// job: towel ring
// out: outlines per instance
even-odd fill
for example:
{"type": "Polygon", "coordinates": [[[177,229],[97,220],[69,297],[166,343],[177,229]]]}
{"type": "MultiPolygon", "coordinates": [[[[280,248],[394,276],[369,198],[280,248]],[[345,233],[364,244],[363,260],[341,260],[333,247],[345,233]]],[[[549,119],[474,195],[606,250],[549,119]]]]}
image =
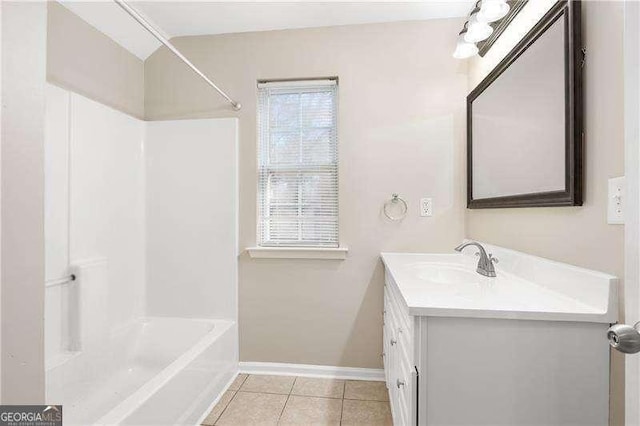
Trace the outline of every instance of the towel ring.
{"type": "Polygon", "coordinates": [[[407,203],[401,198],[397,194],[393,193],[391,200],[386,201],[383,208],[384,215],[389,219],[393,221],[398,221],[402,219],[406,216],[408,209],[407,203]],[[396,205],[401,205],[401,211],[397,216],[390,213],[389,208],[396,205]]]}

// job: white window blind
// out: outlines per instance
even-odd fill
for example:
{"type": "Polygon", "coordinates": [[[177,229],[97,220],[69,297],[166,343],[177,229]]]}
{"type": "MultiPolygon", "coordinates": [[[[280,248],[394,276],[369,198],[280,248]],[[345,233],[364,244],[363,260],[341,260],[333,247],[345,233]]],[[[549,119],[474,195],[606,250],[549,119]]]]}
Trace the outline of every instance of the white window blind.
{"type": "Polygon", "coordinates": [[[260,246],[315,246],[338,247],[338,162],[337,139],[337,82],[333,80],[298,81],[262,83],[258,85],[259,187],[259,211],[258,238],[260,246]]]}

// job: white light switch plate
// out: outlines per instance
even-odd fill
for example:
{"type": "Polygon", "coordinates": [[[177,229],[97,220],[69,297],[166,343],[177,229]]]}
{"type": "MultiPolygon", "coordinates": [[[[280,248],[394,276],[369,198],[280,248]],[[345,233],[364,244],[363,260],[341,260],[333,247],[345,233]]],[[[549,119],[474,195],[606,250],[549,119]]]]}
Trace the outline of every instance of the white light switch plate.
{"type": "Polygon", "coordinates": [[[608,182],[608,224],[624,224],[624,212],[626,204],[626,188],[625,177],[611,178],[608,182]]]}
{"type": "Polygon", "coordinates": [[[428,217],[432,216],[433,212],[433,205],[432,198],[422,198],[420,201],[420,215],[423,217],[428,217]]]}

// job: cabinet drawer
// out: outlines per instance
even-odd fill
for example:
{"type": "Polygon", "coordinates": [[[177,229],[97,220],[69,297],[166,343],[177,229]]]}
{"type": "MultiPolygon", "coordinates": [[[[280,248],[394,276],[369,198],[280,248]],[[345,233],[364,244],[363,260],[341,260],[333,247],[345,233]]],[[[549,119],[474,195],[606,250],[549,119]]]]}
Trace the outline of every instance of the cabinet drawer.
{"type": "Polygon", "coordinates": [[[389,302],[385,305],[385,309],[389,310],[390,309],[394,311],[398,321],[399,325],[408,330],[411,328],[412,322],[412,318],[409,314],[408,309],[392,278],[387,274],[385,278],[385,299],[389,302]]]}
{"type": "Polygon", "coordinates": [[[403,320],[401,312],[400,315],[396,306],[392,303],[390,303],[391,307],[385,314],[385,326],[387,334],[387,341],[394,340],[397,342],[394,349],[396,349],[399,357],[405,359],[410,363],[413,358],[413,337],[412,339],[413,327],[403,320]]]}

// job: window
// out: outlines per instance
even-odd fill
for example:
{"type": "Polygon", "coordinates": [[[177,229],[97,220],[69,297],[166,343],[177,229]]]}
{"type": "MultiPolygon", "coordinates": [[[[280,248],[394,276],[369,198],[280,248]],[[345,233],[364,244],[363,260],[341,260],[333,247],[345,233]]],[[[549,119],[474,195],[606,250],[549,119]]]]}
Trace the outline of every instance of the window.
{"type": "Polygon", "coordinates": [[[258,189],[259,205],[258,241],[260,246],[285,246],[338,247],[338,164],[337,141],[337,80],[309,80],[304,81],[269,82],[258,84],[259,185],[258,189]]]}

